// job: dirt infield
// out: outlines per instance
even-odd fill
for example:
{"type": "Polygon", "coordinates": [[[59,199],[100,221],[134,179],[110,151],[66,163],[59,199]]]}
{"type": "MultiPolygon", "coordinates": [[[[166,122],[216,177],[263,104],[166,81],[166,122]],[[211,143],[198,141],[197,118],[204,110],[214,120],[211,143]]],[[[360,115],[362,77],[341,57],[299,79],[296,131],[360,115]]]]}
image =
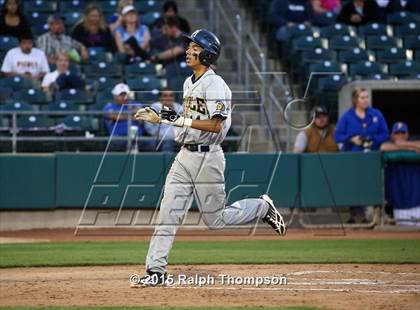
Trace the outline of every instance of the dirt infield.
{"type": "Polygon", "coordinates": [[[65,268],[13,268],[1,270],[0,289],[0,306],[80,306],[117,305],[138,306],[142,305],[157,306],[306,306],[326,307],[330,309],[418,309],[420,302],[420,265],[356,265],[352,264],[338,265],[291,264],[287,265],[194,265],[173,266],[169,270],[176,278],[180,275],[191,276],[215,277],[215,283],[202,286],[179,285],[163,288],[130,288],[129,278],[132,273],[141,272],[142,266],[81,267],[65,268]],[[245,276],[252,277],[277,275],[287,277],[287,285],[271,285],[259,286],[222,283],[219,274],[228,274],[238,279],[245,276]]]}

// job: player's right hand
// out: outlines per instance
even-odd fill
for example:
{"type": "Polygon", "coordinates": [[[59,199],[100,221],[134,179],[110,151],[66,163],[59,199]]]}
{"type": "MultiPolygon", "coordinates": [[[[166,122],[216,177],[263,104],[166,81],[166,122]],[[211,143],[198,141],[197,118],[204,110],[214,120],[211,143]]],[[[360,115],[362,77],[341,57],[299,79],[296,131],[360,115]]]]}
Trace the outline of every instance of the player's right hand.
{"type": "Polygon", "coordinates": [[[145,107],[147,108],[142,108],[137,111],[134,116],[134,119],[148,122],[155,124],[160,123],[160,117],[158,113],[153,109],[149,107],[145,107]]]}
{"type": "Polygon", "coordinates": [[[181,115],[178,115],[176,111],[173,110],[168,108],[169,107],[163,107],[161,111],[161,119],[163,120],[167,120],[171,122],[175,122],[180,116],[181,115]]]}

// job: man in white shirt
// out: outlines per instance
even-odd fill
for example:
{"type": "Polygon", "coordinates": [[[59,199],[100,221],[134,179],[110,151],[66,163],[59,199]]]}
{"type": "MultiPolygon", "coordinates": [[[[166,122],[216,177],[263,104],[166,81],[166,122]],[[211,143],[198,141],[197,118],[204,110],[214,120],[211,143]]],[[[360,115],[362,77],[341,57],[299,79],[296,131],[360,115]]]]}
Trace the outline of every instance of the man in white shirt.
{"type": "Polygon", "coordinates": [[[37,80],[41,80],[47,72],[51,72],[44,52],[39,49],[33,47],[32,35],[28,34],[19,38],[19,46],[8,51],[2,65],[1,70],[7,76],[20,76],[37,80]]]}

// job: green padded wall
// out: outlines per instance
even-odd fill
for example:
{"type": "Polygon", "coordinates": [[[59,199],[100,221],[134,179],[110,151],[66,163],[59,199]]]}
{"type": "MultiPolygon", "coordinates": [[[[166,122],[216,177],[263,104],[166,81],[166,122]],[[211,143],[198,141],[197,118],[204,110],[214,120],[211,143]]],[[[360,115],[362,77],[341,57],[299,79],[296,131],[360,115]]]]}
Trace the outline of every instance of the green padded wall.
{"type": "Polygon", "coordinates": [[[42,209],[53,208],[55,205],[55,155],[0,155],[0,209],[42,209]]]}

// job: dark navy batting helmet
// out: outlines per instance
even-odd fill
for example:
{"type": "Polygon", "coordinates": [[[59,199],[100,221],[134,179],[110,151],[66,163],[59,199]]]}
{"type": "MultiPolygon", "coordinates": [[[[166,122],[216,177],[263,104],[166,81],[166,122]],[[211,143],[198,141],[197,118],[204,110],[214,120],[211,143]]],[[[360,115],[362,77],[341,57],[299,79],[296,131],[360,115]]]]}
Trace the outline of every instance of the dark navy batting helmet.
{"type": "Polygon", "coordinates": [[[210,66],[212,64],[216,61],[220,54],[221,46],[220,41],[215,34],[205,29],[199,29],[194,32],[189,36],[184,34],[184,40],[188,45],[192,41],[200,46],[204,49],[199,55],[199,59],[201,63],[206,66],[210,66]]]}

